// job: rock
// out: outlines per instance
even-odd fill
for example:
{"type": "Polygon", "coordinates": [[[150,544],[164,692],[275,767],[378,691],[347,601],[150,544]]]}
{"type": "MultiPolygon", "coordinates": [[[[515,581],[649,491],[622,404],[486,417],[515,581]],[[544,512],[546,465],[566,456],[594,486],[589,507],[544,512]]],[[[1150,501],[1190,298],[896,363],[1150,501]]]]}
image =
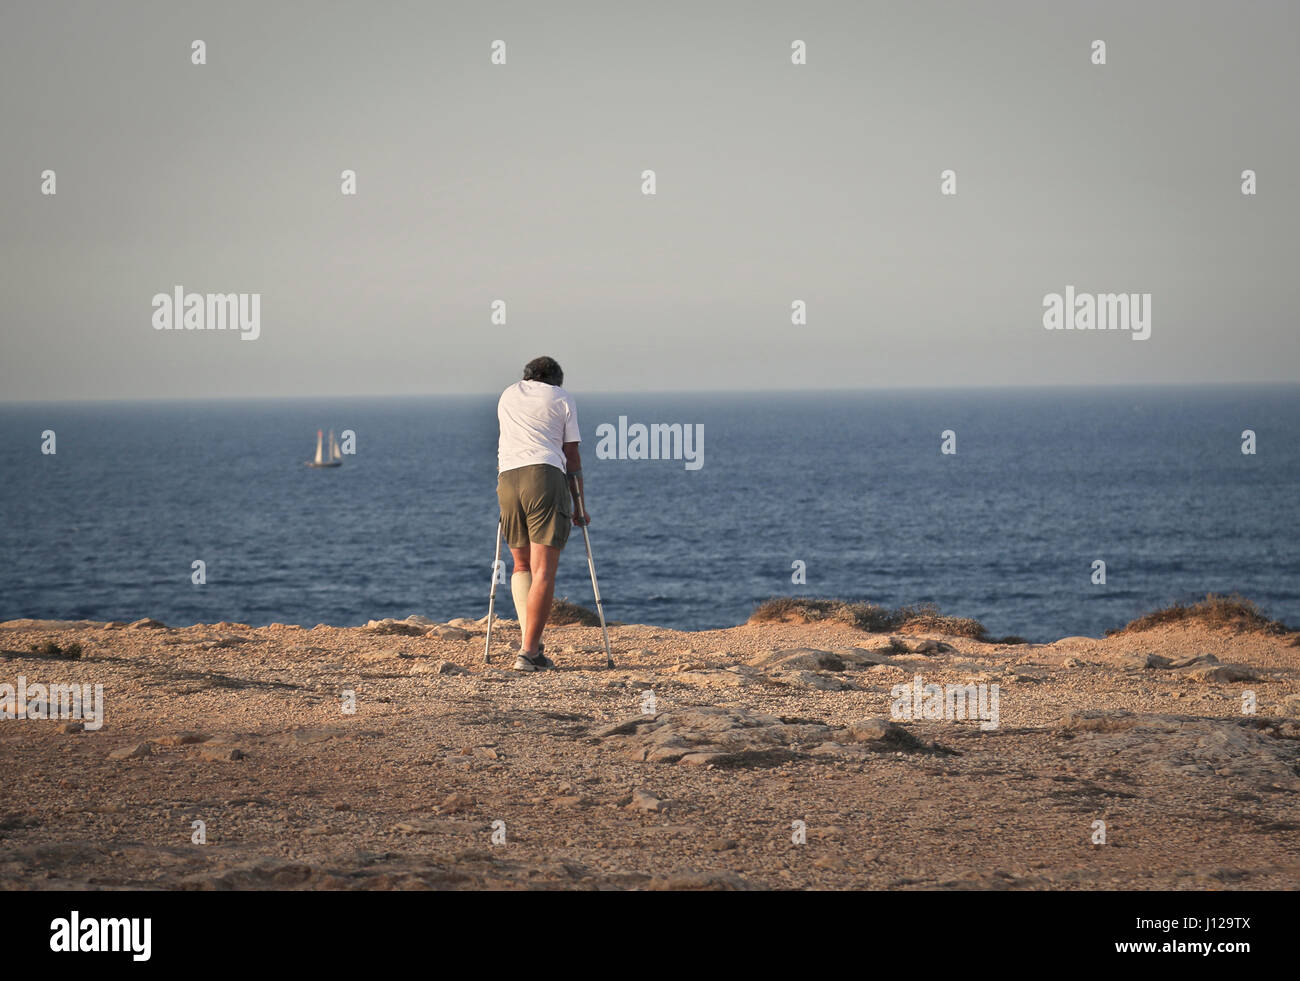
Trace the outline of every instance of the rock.
{"type": "Polygon", "coordinates": [[[679,761],[683,758],[682,747],[679,742],[674,741],[667,744],[650,748],[644,751],[643,759],[647,762],[659,762],[674,763],[679,761]]]}
{"type": "Polygon", "coordinates": [[[165,625],[160,621],[146,617],[130,623],[126,629],[165,629],[165,625]]]}
{"type": "Polygon", "coordinates": [[[198,754],[201,759],[212,762],[237,761],[246,758],[244,753],[240,748],[216,745],[202,747],[198,754]]]}
{"type": "Polygon", "coordinates": [[[1300,723],[1292,720],[1280,720],[1276,724],[1267,726],[1266,731],[1277,738],[1293,740],[1300,740],[1300,723]]]}
{"type": "Polygon", "coordinates": [[[662,812],[666,806],[666,802],[660,799],[653,794],[642,789],[638,789],[633,792],[631,802],[626,806],[630,810],[637,810],[652,813],[662,812]]]}
{"type": "Polygon", "coordinates": [[[774,679],[779,680],[789,685],[824,691],[833,691],[856,690],[856,686],[845,679],[824,673],[805,670],[781,671],[773,675],[774,679]]]}
{"type": "Polygon", "coordinates": [[[411,614],[406,617],[403,622],[412,624],[426,628],[426,629],[437,625],[437,622],[428,617],[417,614],[411,614]]]}
{"type": "Polygon", "coordinates": [[[952,751],[933,743],[922,741],[902,726],[882,718],[870,718],[853,723],[845,732],[838,734],[838,741],[844,743],[859,744],[875,752],[935,752],[948,753],[952,751]]]}
{"type": "Polygon", "coordinates": [[[448,625],[437,625],[427,632],[429,636],[435,636],[440,639],[447,640],[465,641],[471,639],[472,635],[469,631],[461,628],[448,625]]]}
{"type": "Polygon", "coordinates": [[[729,872],[686,872],[653,877],[647,887],[650,891],[747,891],[752,887],[739,875],[729,872]]]}
{"type": "MultiPolygon", "coordinates": [[[[475,620],[467,618],[453,618],[447,622],[447,626],[469,630],[473,629],[480,626],[486,626],[486,616],[480,620],[475,620]]],[[[498,616],[494,616],[494,621],[496,625],[507,624],[512,624],[515,622],[498,616]]]]}
{"type": "Polygon", "coordinates": [[[141,758],[153,755],[153,751],[151,745],[147,742],[142,742],[129,746],[125,746],[114,750],[109,753],[109,758],[119,760],[141,758]]]}
{"type": "Polygon", "coordinates": [[[1123,716],[1124,728],[1079,730],[1070,742],[1070,751],[1080,769],[1112,772],[1119,769],[1137,774],[1135,783],[1141,785],[1144,770],[1151,780],[1173,775],[1180,779],[1228,778],[1259,787],[1279,786],[1291,792],[1300,791],[1300,742],[1270,733],[1267,720],[1255,717],[1227,719],[1152,714],[1123,716]]]}
{"type": "Polygon", "coordinates": [[[597,732],[597,738],[615,743],[625,756],[638,761],[674,763],[693,757],[687,765],[708,765],[746,766],[783,762],[795,757],[794,747],[819,743],[829,737],[830,727],[818,721],[784,719],[735,707],[700,706],[649,716],[633,717],[597,732]]]}
{"type": "Polygon", "coordinates": [[[1213,682],[1227,683],[1256,681],[1260,680],[1258,675],[1246,666],[1233,664],[1219,664],[1203,663],[1181,669],[1180,673],[1195,680],[1208,683],[1213,682]]]}
{"type": "Polygon", "coordinates": [[[1020,666],[1008,666],[1000,680],[1007,682],[1040,683],[1046,680],[1045,676],[1034,669],[1020,666]]]}
{"type": "Polygon", "coordinates": [[[883,651],[855,647],[836,651],[837,655],[844,660],[855,665],[867,667],[892,664],[890,657],[883,651]]]}
{"type": "Polygon", "coordinates": [[[1138,656],[1136,660],[1139,667],[1151,669],[1166,669],[1170,668],[1173,662],[1169,658],[1153,653],[1146,653],[1148,654],[1138,656]]]}
{"type": "MultiPolygon", "coordinates": [[[[426,627],[404,621],[391,618],[385,618],[381,620],[371,620],[367,622],[366,629],[374,633],[384,635],[423,636],[426,632],[426,627]]],[[[314,629],[319,629],[327,625],[319,624],[314,629]]]]}
{"type": "Polygon", "coordinates": [[[884,719],[872,718],[853,723],[849,728],[849,732],[853,740],[858,742],[879,741],[890,738],[894,733],[901,731],[901,727],[884,719]]]}
{"type": "Polygon", "coordinates": [[[725,762],[729,754],[717,752],[698,752],[696,753],[689,753],[681,757],[678,761],[681,765],[698,766],[705,766],[712,765],[719,762],[725,762]]]}
{"type": "Polygon", "coordinates": [[[432,821],[426,818],[414,817],[400,821],[393,825],[392,831],[405,834],[424,834],[433,833],[443,829],[443,822],[432,821]]]}
{"type": "Polygon", "coordinates": [[[439,660],[427,666],[426,670],[421,673],[427,673],[441,675],[463,675],[469,673],[467,669],[453,662],[445,660],[439,660]]]}
{"type": "Polygon", "coordinates": [[[1178,661],[1170,662],[1170,667],[1174,669],[1187,668],[1195,665],[1208,664],[1215,664],[1219,663],[1217,657],[1212,654],[1203,654],[1178,661]]]}
{"type": "Polygon", "coordinates": [[[710,669],[698,670],[684,669],[674,678],[676,682],[708,688],[731,688],[751,686],[757,683],[757,672],[752,676],[736,672],[729,669],[710,669]]]}
{"type": "Polygon", "coordinates": [[[749,664],[765,666],[769,669],[784,670],[829,671],[841,672],[845,670],[845,663],[840,657],[829,651],[811,648],[796,648],[776,650],[750,660],[749,664]]]}
{"type": "Polygon", "coordinates": [[[1068,714],[1061,722],[1061,729],[1076,732],[1115,732],[1127,730],[1136,726],[1140,720],[1138,716],[1124,710],[1112,711],[1100,711],[1084,710],[1068,714]]]}
{"type": "Polygon", "coordinates": [[[458,793],[452,793],[443,800],[435,809],[436,813],[441,814],[451,814],[458,813],[467,809],[473,805],[472,800],[464,794],[458,793]]]}
{"type": "Polygon", "coordinates": [[[172,747],[197,744],[209,741],[212,737],[208,734],[196,731],[183,731],[178,733],[165,735],[154,740],[160,745],[172,747]]]}
{"type": "Polygon", "coordinates": [[[633,733],[641,726],[649,725],[659,718],[658,714],[644,714],[631,717],[597,731],[594,737],[602,739],[620,735],[625,735],[633,733]]]}

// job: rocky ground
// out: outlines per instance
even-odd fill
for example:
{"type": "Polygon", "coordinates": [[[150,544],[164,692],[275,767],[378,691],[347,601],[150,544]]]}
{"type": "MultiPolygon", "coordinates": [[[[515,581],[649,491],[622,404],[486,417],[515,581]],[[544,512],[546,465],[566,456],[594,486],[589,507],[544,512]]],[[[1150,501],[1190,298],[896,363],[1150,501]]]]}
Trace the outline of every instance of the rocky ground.
{"type": "Polygon", "coordinates": [[[625,625],[610,629],[618,668],[604,670],[598,629],[571,626],[548,631],[546,648],[560,669],[530,676],[509,670],[518,627],[498,622],[493,664],[483,665],[483,624],[464,620],[440,626],[418,617],[361,628],[76,623],[22,620],[0,624],[0,685],[73,682],[104,685],[105,719],[98,731],[60,720],[0,720],[0,888],[643,889],[730,888],[909,889],[1294,889],[1300,878],[1300,736],[1296,635],[1235,634],[1181,626],[1104,639],[1068,638],[1049,645],[1001,645],[954,637],[877,635],[838,625],[752,625],[704,633],[625,625]],[[998,727],[971,719],[891,721],[892,687],[921,682],[998,685],[998,727]],[[79,660],[49,659],[30,650],[47,642],[83,645],[79,660]]]}

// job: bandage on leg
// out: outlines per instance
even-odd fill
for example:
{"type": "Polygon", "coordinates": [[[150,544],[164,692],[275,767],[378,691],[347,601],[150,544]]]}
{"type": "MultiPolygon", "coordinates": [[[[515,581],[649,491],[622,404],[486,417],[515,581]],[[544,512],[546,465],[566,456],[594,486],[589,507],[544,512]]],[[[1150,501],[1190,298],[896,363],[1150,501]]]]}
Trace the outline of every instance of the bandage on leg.
{"type": "Polygon", "coordinates": [[[511,591],[521,631],[521,637],[526,629],[526,617],[528,597],[532,582],[532,575],[531,571],[513,573],[511,579],[511,591]]]}

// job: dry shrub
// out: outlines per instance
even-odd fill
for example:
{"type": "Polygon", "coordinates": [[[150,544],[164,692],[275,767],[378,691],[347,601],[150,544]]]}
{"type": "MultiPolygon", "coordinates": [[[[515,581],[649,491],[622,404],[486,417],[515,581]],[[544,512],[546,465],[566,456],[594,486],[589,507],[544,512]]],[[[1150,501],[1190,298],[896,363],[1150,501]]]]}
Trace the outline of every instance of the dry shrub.
{"type": "Polygon", "coordinates": [[[985,628],[977,620],[942,615],[934,604],[900,607],[893,610],[866,602],[851,602],[829,599],[808,599],[792,597],[775,597],[759,605],[750,616],[748,623],[814,623],[823,622],[840,623],[872,633],[896,632],[909,633],[934,632],[983,640],[986,636],[985,628]]]}
{"type": "Polygon", "coordinates": [[[1229,596],[1208,594],[1205,599],[1191,604],[1177,603],[1143,615],[1121,628],[1113,628],[1105,632],[1107,636],[1145,631],[1162,626],[1177,624],[1185,625],[1196,624],[1212,628],[1230,629],[1236,632],[1254,632],[1276,635],[1291,633],[1291,629],[1281,622],[1268,619],[1255,603],[1236,594],[1229,596]]]}
{"type": "Polygon", "coordinates": [[[552,605],[547,624],[555,626],[577,625],[582,626],[599,626],[600,622],[598,614],[594,611],[569,601],[567,598],[554,599],[552,605]]]}

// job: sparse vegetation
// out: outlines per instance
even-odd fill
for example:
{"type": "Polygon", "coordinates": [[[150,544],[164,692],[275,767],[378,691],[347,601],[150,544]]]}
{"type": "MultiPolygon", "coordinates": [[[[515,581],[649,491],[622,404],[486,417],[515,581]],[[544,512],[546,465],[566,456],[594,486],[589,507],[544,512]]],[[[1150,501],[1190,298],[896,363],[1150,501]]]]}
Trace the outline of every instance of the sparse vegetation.
{"type": "Polygon", "coordinates": [[[598,614],[592,610],[569,601],[567,597],[554,599],[548,621],[548,625],[559,626],[575,625],[586,626],[599,626],[600,622],[598,614]]]}
{"type": "Polygon", "coordinates": [[[1275,635],[1291,634],[1293,630],[1281,622],[1268,619],[1255,603],[1236,594],[1229,596],[1208,594],[1205,599],[1191,604],[1177,603],[1146,614],[1119,628],[1106,630],[1106,636],[1144,631],[1171,624],[1198,624],[1207,627],[1229,629],[1239,632],[1256,632],[1275,635]]]}
{"type": "Polygon", "coordinates": [[[936,632],[951,636],[966,637],[979,640],[987,640],[986,628],[978,621],[972,618],[966,618],[943,615],[935,604],[924,604],[915,606],[905,606],[893,611],[893,615],[901,619],[897,629],[906,632],[936,632]]]}
{"type": "Polygon", "coordinates": [[[82,645],[77,642],[71,642],[63,646],[52,640],[47,640],[42,643],[29,645],[31,652],[41,658],[65,660],[77,660],[81,658],[83,651],[82,645]]]}
{"type": "Polygon", "coordinates": [[[776,597],[759,605],[750,616],[749,623],[779,622],[799,623],[835,622],[873,633],[895,632],[908,633],[932,632],[983,640],[987,637],[985,628],[978,620],[943,615],[934,604],[911,605],[891,609],[865,602],[787,597],[776,597]]]}

